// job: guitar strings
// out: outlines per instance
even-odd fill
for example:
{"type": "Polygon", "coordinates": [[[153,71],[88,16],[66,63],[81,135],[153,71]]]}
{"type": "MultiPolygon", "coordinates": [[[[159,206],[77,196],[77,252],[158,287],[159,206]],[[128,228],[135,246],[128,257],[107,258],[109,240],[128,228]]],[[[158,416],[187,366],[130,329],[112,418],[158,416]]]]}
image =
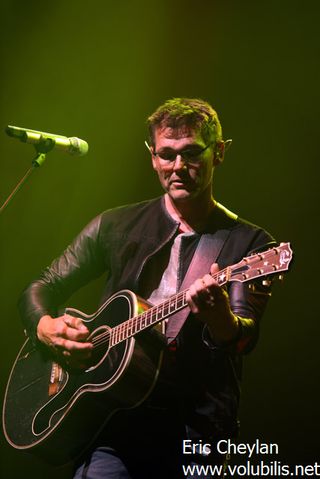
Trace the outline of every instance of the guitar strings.
{"type": "MultiPolygon", "coordinates": [[[[137,333],[137,331],[129,335],[127,334],[129,330],[133,330],[141,321],[143,317],[147,324],[138,331],[139,332],[163,320],[171,314],[170,310],[170,306],[177,303],[182,300],[183,301],[181,309],[188,304],[184,304],[186,293],[188,288],[169,298],[159,305],[154,306],[142,313],[141,313],[133,318],[130,318],[122,324],[116,326],[110,330],[100,334],[92,339],[93,346],[96,348],[103,346],[111,340],[109,338],[118,336],[120,339],[115,342],[112,346],[120,343],[137,333]],[[160,319],[157,318],[159,312],[164,316],[160,319]],[[167,308],[168,310],[167,314],[163,314],[167,308]],[[156,321],[152,321],[154,316],[156,317],[156,321]],[[151,323],[147,323],[151,318],[151,323]]],[[[221,274],[225,274],[232,268],[227,267],[211,276],[217,281],[221,274]]],[[[223,285],[227,280],[222,283],[223,285]]]]}
{"type": "Polygon", "coordinates": [[[176,311],[186,306],[185,301],[185,294],[188,290],[185,290],[177,294],[174,302],[169,298],[164,302],[159,305],[154,306],[142,313],[134,317],[129,319],[120,325],[115,326],[112,330],[105,331],[91,340],[95,348],[105,344],[112,335],[117,336],[125,335],[126,337],[121,338],[120,341],[116,341],[113,345],[118,344],[139,332],[163,320],[172,313],[170,311],[170,306],[182,300],[182,306],[174,310],[176,311]],[[129,335],[127,334],[130,329],[131,333],[141,321],[144,316],[145,326],[129,335]],[[158,317],[160,312],[163,316],[160,320],[158,317]],[[168,309],[167,313],[163,314],[166,309],[168,309]],[[151,318],[151,323],[148,323],[151,318]]]}
{"type": "MultiPolygon", "coordinates": [[[[187,289],[171,297],[159,305],[154,306],[140,314],[111,329],[100,334],[92,339],[93,348],[98,348],[109,342],[111,337],[118,338],[112,346],[120,343],[139,332],[165,319],[172,314],[169,307],[175,304],[177,308],[177,303],[182,300],[183,302],[179,310],[186,306],[185,301],[185,296],[188,289],[187,289]],[[139,331],[131,332],[140,324],[141,327],[141,323],[143,318],[146,323],[139,331]],[[159,321],[158,317],[159,311],[163,316],[159,321]],[[130,330],[131,334],[127,335],[130,330]],[[168,309],[167,313],[164,312],[168,309]],[[154,316],[156,319],[154,322],[154,316]],[[148,324],[150,320],[152,321],[148,324]]],[[[257,257],[260,258],[258,262],[266,258],[271,255],[278,254],[277,248],[273,248],[262,253],[259,253],[251,258],[243,258],[240,262],[235,265],[226,267],[211,276],[221,285],[227,283],[232,272],[236,269],[251,262],[255,262],[257,257]],[[225,276],[225,280],[219,283],[219,276],[221,277],[225,276]]]]}

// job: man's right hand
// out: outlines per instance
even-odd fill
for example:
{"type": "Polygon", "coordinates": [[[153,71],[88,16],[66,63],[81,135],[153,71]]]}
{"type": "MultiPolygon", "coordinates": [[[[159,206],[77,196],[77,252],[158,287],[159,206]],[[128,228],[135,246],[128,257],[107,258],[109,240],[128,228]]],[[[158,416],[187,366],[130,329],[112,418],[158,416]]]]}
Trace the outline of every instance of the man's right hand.
{"type": "Polygon", "coordinates": [[[37,331],[38,339],[52,350],[64,363],[73,368],[85,368],[87,359],[91,356],[92,347],[92,343],[84,341],[89,337],[89,330],[80,319],[66,314],[62,316],[54,318],[48,315],[42,316],[38,324],[37,331]]]}

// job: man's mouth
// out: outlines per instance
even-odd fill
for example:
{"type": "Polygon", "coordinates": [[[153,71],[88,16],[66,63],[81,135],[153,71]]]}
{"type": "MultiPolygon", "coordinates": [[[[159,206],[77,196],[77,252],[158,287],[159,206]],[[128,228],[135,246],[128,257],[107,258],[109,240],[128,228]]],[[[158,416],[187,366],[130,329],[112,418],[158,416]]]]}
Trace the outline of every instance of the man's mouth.
{"type": "Polygon", "coordinates": [[[170,180],[170,185],[179,186],[188,186],[189,183],[188,179],[176,178],[174,178],[170,180]]]}

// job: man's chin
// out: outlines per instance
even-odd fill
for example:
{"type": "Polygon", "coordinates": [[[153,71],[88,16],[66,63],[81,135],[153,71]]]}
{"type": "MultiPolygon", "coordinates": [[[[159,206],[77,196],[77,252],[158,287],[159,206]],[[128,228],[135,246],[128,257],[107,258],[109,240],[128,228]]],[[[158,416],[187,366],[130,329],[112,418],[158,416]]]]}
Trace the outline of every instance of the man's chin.
{"type": "Polygon", "coordinates": [[[174,202],[183,202],[188,200],[194,197],[194,192],[191,192],[185,189],[172,189],[168,191],[169,196],[171,197],[174,202]]]}

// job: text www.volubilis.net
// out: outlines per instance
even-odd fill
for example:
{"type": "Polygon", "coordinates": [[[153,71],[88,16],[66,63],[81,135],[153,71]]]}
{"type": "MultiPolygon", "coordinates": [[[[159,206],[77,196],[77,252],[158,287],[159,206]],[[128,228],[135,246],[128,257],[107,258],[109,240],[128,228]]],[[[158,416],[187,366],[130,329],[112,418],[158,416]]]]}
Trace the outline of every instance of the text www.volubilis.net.
{"type": "Polygon", "coordinates": [[[183,475],[186,477],[193,477],[197,478],[206,477],[284,477],[288,476],[295,477],[320,477],[320,464],[316,462],[314,464],[289,466],[288,464],[283,464],[279,461],[271,461],[267,463],[263,461],[257,464],[253,464],[248,460],[246,464],[234,465],[229,464],[224,466],[222,465],[202,465],[196,464],[182,465],[183,475]]]}

